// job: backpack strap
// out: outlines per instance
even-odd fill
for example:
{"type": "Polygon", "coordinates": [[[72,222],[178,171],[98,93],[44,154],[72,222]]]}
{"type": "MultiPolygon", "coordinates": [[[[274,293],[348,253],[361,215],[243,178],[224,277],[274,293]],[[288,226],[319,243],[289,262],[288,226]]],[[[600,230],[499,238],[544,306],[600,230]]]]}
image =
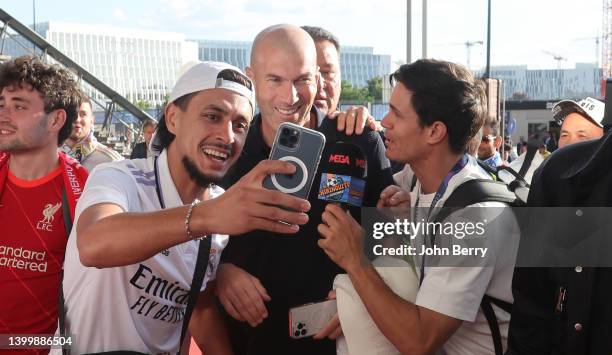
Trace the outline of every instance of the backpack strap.
{"type": "MultiPolygon", "coordinates": [[[[476,179],[467,181],[457,187],[446,201],[443,207],[451,207],[441,210],[436,219],[441,221],[453,212],[459,209],[476,203],[485,202],[501,202],[512,205],[518,201],[517,196],[502,182],[483,179],[476,179]]],[[[494,304],[510,314],[512,306],[510,303],[492,297],[485,294],[481,302],[481,308],[489,326],[492,335],[495,351],[495,355],[503,355],[503,350],[501,334],[495,313],[491,304],[494,304]]]]}
{"type": "Polygon", "coordinates": [[[490,329],[493,341],[495,355],[503,355],[503,347],[502,343],[501,334],[498,322],[490,301],[488,300],[488,296],[484,295],[482,299],[480,307],[484,314],[490,329]]]}
{"type": "Polygon", "coordinates": [[[470,205],[483,202],[499,202],[506,203],[511,205],[519,202],[515,194],[510,191],[505,183],[497,181],[493,181],[488,179],[473,179],[463,183],[456,188],[445,202],[443,207],[435,217],[435,221],[442,221],[455,211],[470,205]]]}
{"type": "Polygon", "coordinates": [[[66,237],[68,238],[70,234],[72,227],[72,223],[68,200],[66,191],[64,187],[62,189],[62,210],[65,227],[66,233],[66,237]]]}
{"type": "Polygon", "coordinates": [[[532,144],[528,144],[527,149],[527,151],[522,165],[518,173],[520,177],[524,179],[525,176],[527,172],[531,165],[537,151],[538,151],[538,147],[536,145],[532,144]]]}
{"type": "Polygon", "coordinates": [[[484,295],[480,306],[486,319],[490,329],[492,335],[495,352],[495,355],[503,355],[503,350],[502,339],[497,318],[493,309],[492,304],[494,304],[506,312],[511,313],[512,308],[512,304],[487,295],[484,295]]]}
{"type": "MultiPolygon", "coordinates": [[[[456,188],[445,202],[443,207],[435,217],[435,221],[441,222],[454,212],[467,206],[483,202],[501,202],[509,204],[515,204],[518,200],[516,195],[502,182],[485,179],[475,179],[464,182],[456,188]]],[[[510,314],[512,305],[509,303],[484,294],[480,307],[487,320],[492,336],[495,350],[495,355],[503,355],[503,348],[501,334],[495,313],[492,306],[494,304],[510,314]]],[[[425,262],[424,257],[420,269],[419,288],[424,281],[425,262]]],[[[430,236],[430,238],[425,238],[425,243],[428,240],[434,241],[435,236],[430,236]]]]}
{"type": "MultiPolygon", "coordinates": [[[[485,179],[473,179],[460,184],[451,194],[444,204],[442,209],[439,210],[434,219],[435,222],[442,222],[452,213],[467,206],[477,203],[484,202],[501,202],[509,204],[515,204],[518,200],[515,194],[508,190],[508,186],[502,182],[485,179]]],[[[420,270],[419,287],[422,283],[424,278],[424,269],[425,263],[423,258],[420,270]]],[[[432,245],[435,241],[435,235],[425,237],[425,242],[431,240],[432,245]]]]}

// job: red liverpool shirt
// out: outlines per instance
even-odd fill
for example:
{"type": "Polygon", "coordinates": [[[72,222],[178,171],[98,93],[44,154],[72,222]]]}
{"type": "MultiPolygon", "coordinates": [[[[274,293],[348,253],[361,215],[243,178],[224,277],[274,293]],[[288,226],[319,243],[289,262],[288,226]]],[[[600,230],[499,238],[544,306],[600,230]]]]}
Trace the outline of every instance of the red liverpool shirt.
{"type": "MultiPolygon", "coordinates": [[[[23,181],[9,173],[0,201],[0,334],[52,334],[56,331],[58,314],[57,310],[61,268],[63,263],[67,239],[62,210],[62,193],[63,179],[60,168],[46,176],[33,181],[23,181]]],[[[39,350],[31,353],[45,353],[49,350],[39,350]]]]}

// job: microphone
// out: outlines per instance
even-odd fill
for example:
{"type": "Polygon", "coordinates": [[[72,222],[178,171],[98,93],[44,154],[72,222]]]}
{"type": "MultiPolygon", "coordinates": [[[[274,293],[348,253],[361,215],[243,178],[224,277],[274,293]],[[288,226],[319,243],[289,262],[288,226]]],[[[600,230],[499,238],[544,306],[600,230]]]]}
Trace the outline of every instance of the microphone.
{"type": "Polygon", "coordinates": [[[339,203],[347,207],[348,205],[358,207],[362,207],[365,187],[365,180],[367,168],[367,160],[363,151],[360,147],[352,143],[342,142],[336,142],[332,147],[328,158],[323,163],[322,173],[319,190],[318,199],[330,202],[339,203]]]}

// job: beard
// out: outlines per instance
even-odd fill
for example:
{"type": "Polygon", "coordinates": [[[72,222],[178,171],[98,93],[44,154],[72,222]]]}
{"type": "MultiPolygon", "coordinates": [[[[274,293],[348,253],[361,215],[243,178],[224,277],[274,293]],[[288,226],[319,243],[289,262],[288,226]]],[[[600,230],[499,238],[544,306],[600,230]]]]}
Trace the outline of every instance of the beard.
{"type": "Polygon", "coordinates": [[[184,156],[182,160],[183,165],[187,171],[191,179],[199,186],[203,188],[210,187],[211,184],[217,184],[220,180],[219,178],[208,176],[199,170],[196,165],[191,159],[186,156],[184,156]]]}

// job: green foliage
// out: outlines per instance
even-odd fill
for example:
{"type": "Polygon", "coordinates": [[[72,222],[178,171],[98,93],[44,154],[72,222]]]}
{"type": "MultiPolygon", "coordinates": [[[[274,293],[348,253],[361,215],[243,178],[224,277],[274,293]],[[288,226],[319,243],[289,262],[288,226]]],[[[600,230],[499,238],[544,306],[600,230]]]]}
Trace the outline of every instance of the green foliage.
{"type": "Polygon", "coordinates": [[[366,88],[353,87],[351,84],[343,80],[341,83],[341,94],[340,101],[349,101],[359,103],[364,103],[370,101],[369,90],[366,88]]]}
{"type": "Polygon", "coordinates": [[[367,87],[369,95],[374,101],[381,101],[382,99],[382,89],[383,91],[382,82],[382,77],[375,77],[367,81],[367,87]]]}
{"type": "Polygon", "coordinates": [[[139,108],[142,110],[146,110],[151,108],[152,106],[153,105],[149,102],[145,100],[139,100],[134,103],[138,108],[139,108]]]}
{"type": "Polygon", "coordinates": [[[341,95],[340,100],[358,103],[373,102],[382,100],[382,77],[375,77],[367,81],[367,87],[355,87],[346,81],[343,80],[341,83],[341,95]]]}

